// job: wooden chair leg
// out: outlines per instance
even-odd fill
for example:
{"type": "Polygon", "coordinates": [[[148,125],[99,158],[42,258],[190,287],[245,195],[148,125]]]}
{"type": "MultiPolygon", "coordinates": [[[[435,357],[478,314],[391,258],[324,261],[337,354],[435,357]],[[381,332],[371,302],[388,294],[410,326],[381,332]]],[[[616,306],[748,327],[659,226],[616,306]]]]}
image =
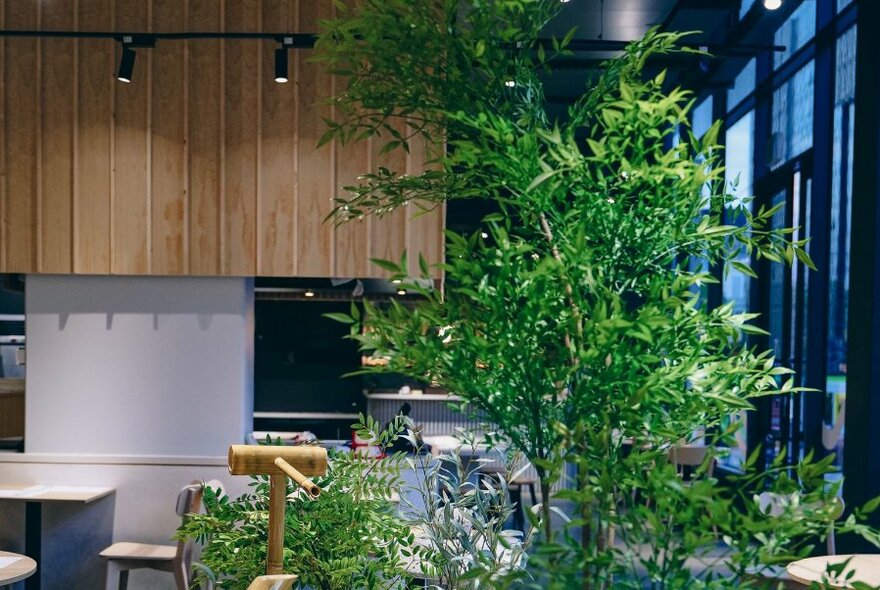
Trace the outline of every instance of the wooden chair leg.
{"type": "Polygon", "coordinates": [[[189,590],[190,580],[190,574],[188,565],[185,563],[176,561],[173,565],[172,572],[173,573],[177,590],[189,590]]]}

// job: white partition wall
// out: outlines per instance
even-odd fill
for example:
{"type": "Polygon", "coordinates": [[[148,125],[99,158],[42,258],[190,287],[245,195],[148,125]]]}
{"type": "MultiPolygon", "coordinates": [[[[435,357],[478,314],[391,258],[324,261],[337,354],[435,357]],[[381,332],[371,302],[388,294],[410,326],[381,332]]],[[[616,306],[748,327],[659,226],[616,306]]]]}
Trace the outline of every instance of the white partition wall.
{"type": "Polygon", "coordinates": [[[26,417],[26,453],[44,453],[161,456],[223,456],[229,443],[242,441],[252,422],[252,281],[241,278],[200,278],[45,276],[30,275],[26,281],[27,347],[26,417]]]}
{"type": "MultiPolygon", "coordinates": [[[[117,492],[102,505],[101,520],[112,521],[112,540],[169,544],[180,520],[173,510],[179,489],[194,480],[219,479],[232,497],[246,491],[249,478],[229,476],[225,463],[228,444],[241,442],[253,423],[253,281],[241,278],[209,278],[28,276],[26,280],[27,353],[25,453],[0,453],[0,486],[36,484],[113,487],[117,492]]],[[[45,590],[91,590],[104,586],[84,579],[81,584],[63,585],[62,563],[86,559],[102,577],[104,567],[96,548],[73,541],[70,530],[60,532],[82,508],[66,506],[50,509],[43,521],[45,590]]],[[[0,502],[0,548],[24,551],[23,502],[0,502]]],[[[175,586],[169,573],[137,570],[131,574],[129,590],[170,590],[175,586]]]]}

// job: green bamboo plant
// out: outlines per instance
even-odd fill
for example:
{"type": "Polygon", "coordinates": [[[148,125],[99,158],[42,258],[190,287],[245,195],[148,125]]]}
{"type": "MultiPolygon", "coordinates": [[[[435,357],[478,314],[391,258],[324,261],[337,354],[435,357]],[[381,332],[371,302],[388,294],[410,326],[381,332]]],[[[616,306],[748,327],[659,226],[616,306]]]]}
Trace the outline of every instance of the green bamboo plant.
{"type": "MultiPolygon", "coordinates": [[[[368,353],[389,359],[365,371],[390,371],[433,382],[453,391],[491,422],[503,441],[522,452],[537,466],[542,493],[542,536],[531,560],[534,569],[492,582],[550,588],[729,588],[773,586],[771,567],[811,552],[835,517],[825,508],[839,489],[823,483],[831,461],[804,458],[794,470],[780,462],[756,473],[757,451],[746,461],[744,477],[732,486],[713,477],[711,468],[740,425],[735,416],[760,396],[800,394],[791,373],[759,346],[766,333],[753,323],[757,314],[734,313],[731,302],[711,309],[700,293],[717,279],[701,269],[717,267],[756,276],[741,254],[758,263],[812,265],[803,239],[793,239],[793,230],[773,224],[776,211],[733,196],[725,184],[718,123],[699,138],[691,132],[687,116],[695,100],[688,90],[668,87],[662,69],[648,74],[652,57],[685,52],[681,34],[653,30],[611,61],[558,122],[548,117],[539,73],[565,52],[572,33],[560,40],[542,41],[540,31],[559,10],[558,0],[362,0],[325,23],[315,57],[344,80],[324,141],[384,141],[384,151],[408,149],[413,140],[428,144],[427,172],[417,176],[383,168],[367,172],[337,200],[336,222],[369,214],[383,215],[409,202],[429,209],[454,198],[490,199],[497,209],[472,236],[448,232],[444,290],[428,290],[407,274],[407,260],[376,262],[423,299],[415,304],[368,305],[336,319],[351,324],[351,337],[368,353]],[[700,436],[712,449],[686,484],[668,460],[670,449],[700,436]],[[766,489],[780,490],[815,508],[772,522],[757,506],[755,495],[766,489]],[[575,473],[555,499],[571,509],[567,524],[552,526],[549,491],[572,467],[575,473]],[[725,556],[705,571],[694,571],[693,558],[721,543],[725,556]]],[[[859,524],[859,510],[839,525],[877,542],[877,533],[859,524]]],[[[419,259],[422,279],[431,274],[426,262],[419,259]]]]}

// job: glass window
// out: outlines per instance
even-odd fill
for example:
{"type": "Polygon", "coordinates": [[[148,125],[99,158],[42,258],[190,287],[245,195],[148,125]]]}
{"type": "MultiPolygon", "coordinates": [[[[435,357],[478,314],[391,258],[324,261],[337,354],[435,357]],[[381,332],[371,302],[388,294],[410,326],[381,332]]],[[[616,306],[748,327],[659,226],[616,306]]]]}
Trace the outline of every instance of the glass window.
{"type": "Polygon", "coordinates": [[[837,8],[838,12],[842,11],[845,8],[850,4],[852,3],[852,0],[837,0],[837,8]]]}
{"type": "MultiPolygon", "coordinates": [[[[727,191],[738,198],[735,204],[744,203],[747,208],[751,209],[750,198],[753,194],[754,115],[751,110],[727,129],[725,137],[725,182],[727,191]]],[[[722,295],[724,302],[734,302],[734,313],[742,313],[749,311],[750,277],[733,268],[729,268],[722,279],[722,295]]],[[[729,425],[736,425],[735,442],[721,462],[728,468],[741,469],[745,462],[747,454],[746,436],[747,430],[747,413],[743,411],[729,417],[729,425]]],[[[726,222],[732,224],[744,223],[743,218],[732,209],[728,212],[726,222]]],[[[751,258],[743,249],[735,259],[745,264],[749,264],[751,258]]]]}
{"type": "Polygon", "coordinates": [[[774,53],[774,69],[778,67],[791,57],[794,53],[814,37],[816,28],[816,0],[805,0],[777,30],[774,36],[774,45],[784,46],[785,50],[774,53]]]}
{"type": "Polygon", "coordinates": [[[713,122],[713,99],[711,95],[701,101],[692,111],[692,132],[696,137],[700,137],[708,131],[713,122]]]}
{"type": "MultiPolygon", "coordinates": [[[[753,195],[753,170],[752,166],[754,149],[754,112],[750,111],[727,130],[725,141],[725,180],[727,191],[740,199],[747,199],[753,195]]],[[[735,313],[745,313],[749,308],[750,277],[731,267],[722,282],[722,295],[725,302],[733,301],[735,313]]],[[[735,224],[744,221],[732,211],[727,223],[735,224]]],[[[748,264],[750,260],[748,254],[744,251],[737,256],[737,261],[748,264]]],[[[751,208],[751,202],[747,200],[747,207],[751,208]]]]}
{"type": "Polygon", "coordinates": [[[734,107],[755,90],[756,78],[756,59],[752,58],[743,68],[736,77],[732,86],[728,91],[727,98],[727,105],[729,109],[734,107]]]}
{"type": "Polygon", "coordinates": [[[740,19],[744,17],[754,4],[756,0],[743,0],[740,7],[740,11],[739,15],[740,19]]]}
{"type": "Polygon", "coordinates": [[[835,451],[838,467],[843,463],[843,425],[847,383],[847,334],[850,261],[850,238],[852,191],[853,149],[856,31],[854,26],[838,39],[836,50],[836,74],[829,247],[828,334],[826,397],[826,425],[823,434],[823,444],[829,450],[835,451]]]}
{"type": "Polygon", "coordinates": [[[813,135],[814,66],[811,61],[777,89],[773,94],[772,125],[772,141],[771,168],[776,168],[812,147],[813,135]]]}
{"type": "MultiPolygon", "coordinates": [[[[768,327],[771,349],[776,359],[777,364],[786,365],[784,344],[785,334],[785,323],[784,319],[785,309],[784,303],[785,299],[785,285],[787,269],[783,264],[771,264],[769,270],[770,296],[769,300],[768,327]]],[[[786,190],[782,190],[772,197],[771,206],[783,205],[771,218],[771,228],[778,229],[785,227],[788,204],[786,200],[787,196],[786,190]]]]}

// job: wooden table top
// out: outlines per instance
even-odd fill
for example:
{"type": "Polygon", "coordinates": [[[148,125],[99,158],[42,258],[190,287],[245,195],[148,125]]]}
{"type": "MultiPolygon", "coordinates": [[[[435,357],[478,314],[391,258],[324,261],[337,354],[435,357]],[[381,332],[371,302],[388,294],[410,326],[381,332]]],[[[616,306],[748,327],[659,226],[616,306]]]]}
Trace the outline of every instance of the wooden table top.
{"type": "Polygon", "coordinates": [[[829,565],[840,564],[849,560],[847,567],[838,578],[829,580],[830,587],[843,589],[852,587],[851,583],[856,581],[864,583],[874,588],[880,587],[880,554],[854,554],[852,555],[822,556],[808,558],[793,562],[786,567],[786,571],[792,579],[808,586],[813,582],[822,582],[829,565]],[[849,572],[854,572],[852,578],[845,580],[849,572]]]}
{"type": "Polygon", "coordinates": [[[7,585],[24,579],[30,576],[36,571],[37,565],[33,559],[19,554],[8,552],[0,551],[0,585],[7,585]]]}
{"type": "Polygon", "coordinates": [[[113,488],[103,487],[52,485],[35,485],[1,484],[0,489],[0,499],[4,499],[45,502],[60,501],[89,503],[116,492],[113,488]]]}

